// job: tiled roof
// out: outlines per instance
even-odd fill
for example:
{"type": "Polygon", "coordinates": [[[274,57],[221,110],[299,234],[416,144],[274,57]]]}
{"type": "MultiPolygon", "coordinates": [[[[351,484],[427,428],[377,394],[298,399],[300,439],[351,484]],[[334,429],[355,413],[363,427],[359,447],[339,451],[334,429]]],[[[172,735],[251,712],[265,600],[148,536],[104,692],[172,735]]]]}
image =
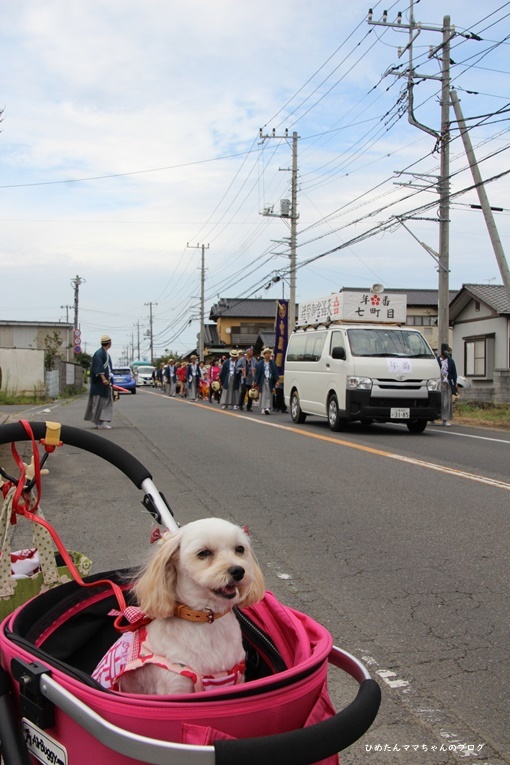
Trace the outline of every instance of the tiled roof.
{"type": "MultiPolygon", "coordinates": [[[[262,343],[262,347],[267,347],[274,348],[276,335],[275,332],[260,332],[259,337],[262,343]]],[[[258,341],[257,344],[258,346],[258,341]]]]}
{"type": "Polygon", "coordinates": [[[276,310],[276,299],[225,298],[221,298],[218,302],[211,307],[209,318],[214,321],[222,317],[257,318],[269,318],[274,319],[276,310]]]}
{"type": "Polygon", "coordinates": [[[494,285],[464,284],[462,288],[476,299],[483,302],[498,313],[503,314],[510,313],[510,299],[507,294],[506,289],[504,285],[494,285]]]}
{"type": "Polygon", "coordinates": [[[204,324],[204,341],[206,346],[216,346],[220,343],[217,330],[217,326],[214,324],[204,324]]]}

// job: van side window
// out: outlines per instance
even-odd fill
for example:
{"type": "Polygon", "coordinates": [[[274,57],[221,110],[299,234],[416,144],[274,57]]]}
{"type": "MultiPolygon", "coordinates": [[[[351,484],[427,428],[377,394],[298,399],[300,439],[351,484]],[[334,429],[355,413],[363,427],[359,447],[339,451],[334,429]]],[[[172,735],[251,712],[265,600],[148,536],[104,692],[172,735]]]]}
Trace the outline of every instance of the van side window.
{"type": "Polygon", "coordinates": [[[289,345],[287,355],[287,361],[304,361],[311,362],[318,361],[321,357],[326,337],[326,333],[322,332],[308,332],[301,334],[292,336],[289,345]]]}
{"type": "Polygon", "coordinates": [[[331,334],[331,340],[330,344],[329,353],[331,356],[333,348],[340,347],[345,349],[345,345],[344,338],[342,332],[338,331],[333,331],[331,334]]]}

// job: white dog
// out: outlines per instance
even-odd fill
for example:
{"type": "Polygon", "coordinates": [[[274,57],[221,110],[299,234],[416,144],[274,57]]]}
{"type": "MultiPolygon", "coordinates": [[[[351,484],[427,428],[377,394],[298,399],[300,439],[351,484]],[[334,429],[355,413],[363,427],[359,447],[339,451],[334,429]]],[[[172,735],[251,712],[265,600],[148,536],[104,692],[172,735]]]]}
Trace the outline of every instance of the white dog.
{"type": "Polygon", "coordinates": [[[234,605],[251,605],[264,596],[263,576],[252,552],[249,538],[243,529],[224,520],[211,518],[189,523],[174,534],[165,534],[157,544],[155,553],[134,586],[141,612],[152,621],[133,632],[126,632],[110,650],[92,675],[104,685],[124,692],[148,694],[166,694],[189,693],[243,682],[245,654],[239,625],[232,609],[234,605]]]}

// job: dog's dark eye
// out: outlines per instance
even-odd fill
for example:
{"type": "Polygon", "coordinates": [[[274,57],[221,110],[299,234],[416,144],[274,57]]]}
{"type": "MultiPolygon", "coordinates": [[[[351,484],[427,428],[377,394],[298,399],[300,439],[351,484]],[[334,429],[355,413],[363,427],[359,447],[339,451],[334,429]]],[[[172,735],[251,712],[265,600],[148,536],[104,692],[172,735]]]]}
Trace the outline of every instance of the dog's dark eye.
{"type": "Polygon", "coordinates": [[[235,552],[240,555],[244,554],[245,550],[244,546],[240,545],[241,546],[237,546],[235,552]]]}
{"type": "Polygon", "coordinates": [[[197,553],[197,557],[202,560],[203,560],[212,555],[212,553],[208,548],[197,553]]]}

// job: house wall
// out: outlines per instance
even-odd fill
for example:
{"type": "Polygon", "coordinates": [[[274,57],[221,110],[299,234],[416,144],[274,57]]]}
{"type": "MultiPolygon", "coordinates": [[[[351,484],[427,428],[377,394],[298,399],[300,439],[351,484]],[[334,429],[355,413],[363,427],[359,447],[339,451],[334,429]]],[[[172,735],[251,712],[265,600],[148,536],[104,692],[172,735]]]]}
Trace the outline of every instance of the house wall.
{"type": "MultiPolygon", "coordinates": [[[[509,328],[509,322],[507,318],[499,315],[494,315],[482,305],[479,312],[475,312],[473,302],[461,313],[461,319],[457,319],[454,323],[452,353],[459,374],[465,375],[465,339],[494,335],[494,340],[490,343],[486,384],[492,384],[495,369],[507,369],[509,364],[508,334],[509,328]]],[[[468,378],[475,384],[483,386],[484,381],[478,378],[468,378]]]]}
{"type": "Polygon", "coordinates": [[[42,396],[45,390],[44,351],[40,350],[16,349],[6,349],[0,348],[0,391],[11,394],[24,395],[33,395],[42,396]]]}
{"type": "Polygon", "coordinates": [[[53,335],[54,330],[59,333],[61,340],[61,354],[65,355],[66,349],[72,342],[72,330],[71,325],[59,323],[48,323],[43,325],[26,323],[24,324],[14,322],[0,324],[0,348],[15,348],[36,349],[41,350],[45,348],[45,337],[53,335]]]}
{"type": "Polygon", "coordinates": [[[220,341],[225,343],[229,346],[234,346],[246,347],[255,343],[259,334],[266,331],[274,331],[274,320],[261,318],[220,317],[217,321],[217,327],[218,337],[220,341]],[[255,331],[244,331],[248,328],[255,328],[255,331]]]}

